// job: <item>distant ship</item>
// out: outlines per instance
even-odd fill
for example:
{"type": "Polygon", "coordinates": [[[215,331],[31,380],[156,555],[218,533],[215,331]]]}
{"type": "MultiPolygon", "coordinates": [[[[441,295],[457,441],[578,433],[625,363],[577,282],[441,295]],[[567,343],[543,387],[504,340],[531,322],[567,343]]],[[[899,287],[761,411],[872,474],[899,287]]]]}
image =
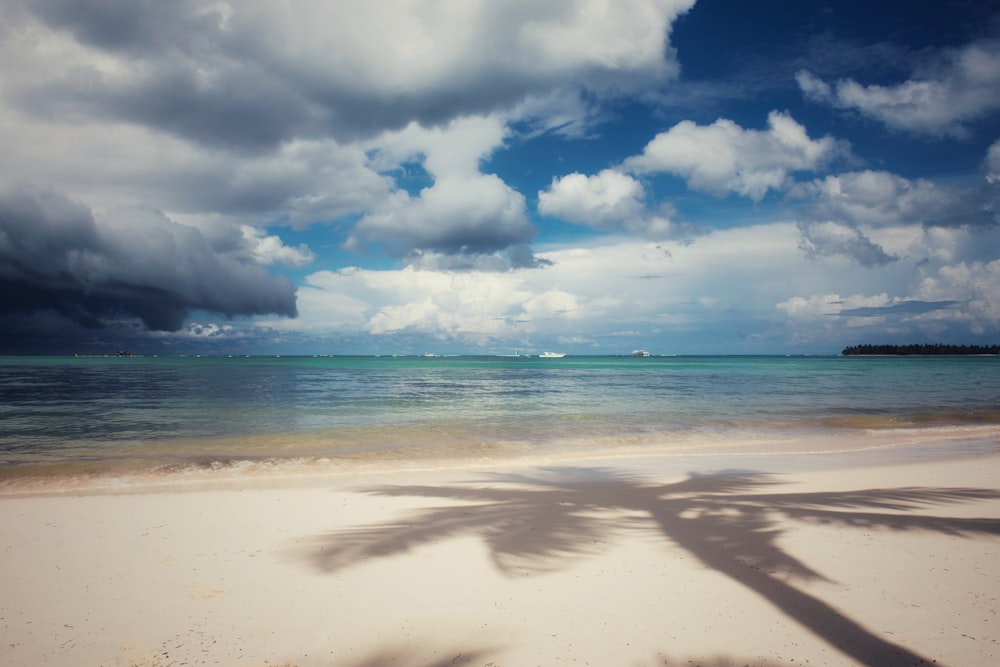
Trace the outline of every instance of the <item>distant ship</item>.
{"type": "Polygon", "coordinates": [[[650,353],[646,350],[642,349],[638,349],[631,352],[631,357],[649,357],[650,353]]]}
{"type": "Polygon", "coordinates": [[[565,353],[547,352],[542,352],[539,356],[539,358],[562,358],[566,356],[565,353]]]}

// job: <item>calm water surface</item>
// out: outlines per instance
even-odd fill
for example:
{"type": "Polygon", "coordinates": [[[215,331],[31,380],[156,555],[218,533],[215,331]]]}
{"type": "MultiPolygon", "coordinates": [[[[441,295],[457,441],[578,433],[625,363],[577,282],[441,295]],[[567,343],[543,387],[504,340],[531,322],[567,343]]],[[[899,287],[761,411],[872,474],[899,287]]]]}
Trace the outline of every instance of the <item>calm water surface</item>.
{"type": "Polygon", "coordinates": [[[972,428],[1000,424],[1000,357],[567,357],[560,359],[513,357],[432,357],[38,358],[0,357],[0,473],[6,477],[83,470],[226,464],[259,460],[477,456],[646,447],[699,449],[735,443],[793,442],[809,434],[892,429],[972,428]]]}

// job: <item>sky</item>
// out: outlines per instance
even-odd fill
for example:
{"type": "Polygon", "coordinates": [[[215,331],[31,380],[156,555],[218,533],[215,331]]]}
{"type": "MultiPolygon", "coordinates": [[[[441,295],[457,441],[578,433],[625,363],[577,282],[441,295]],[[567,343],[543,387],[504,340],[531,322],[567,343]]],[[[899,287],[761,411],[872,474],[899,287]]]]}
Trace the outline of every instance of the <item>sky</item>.
{"type": "Polygon", "coordinates": [[[141,354],[626,354],[641,347],[655,354],[836,354],[845,346],[866,343],[998,343],[1000,332],[1000,8],[992,1],[610,0],[287,0],[0,0],[0,353],[100,354],[123,348],[141,354]]]}

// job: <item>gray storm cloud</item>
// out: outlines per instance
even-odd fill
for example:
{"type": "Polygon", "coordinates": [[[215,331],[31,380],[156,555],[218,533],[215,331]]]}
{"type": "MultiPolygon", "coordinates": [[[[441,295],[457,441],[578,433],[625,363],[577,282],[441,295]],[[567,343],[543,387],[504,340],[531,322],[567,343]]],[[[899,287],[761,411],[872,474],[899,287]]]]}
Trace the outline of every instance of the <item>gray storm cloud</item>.
{"type": "Polygon", "coordinates": [[[175,223],[159,213],[136,211],[117,211],[97,219],[88,207],[55,191],[21,187],[0,191],[0,316],[53,311],[84,327],[97,328],[113,318],[138,317],[151,330],[175,331],[181,327],[190,311],[200,309],[230,316],[264,314],[296,316],[295,288],[288,279],[214,250],[198,229],[175,223]]]}

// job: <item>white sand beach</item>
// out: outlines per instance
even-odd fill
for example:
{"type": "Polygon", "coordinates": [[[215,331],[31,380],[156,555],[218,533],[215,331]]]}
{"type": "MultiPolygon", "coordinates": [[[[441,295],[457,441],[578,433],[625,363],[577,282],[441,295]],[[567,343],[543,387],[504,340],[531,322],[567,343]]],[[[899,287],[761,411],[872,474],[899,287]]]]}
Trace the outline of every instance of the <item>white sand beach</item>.
{"type": "Polygon", "coordinates": [[[246,665],[345,666],[709,665],[998,664],[1000,651],[1000,455],[974,455],[951,461],[917,459],[891,465],[833,465],[801,471],[764,457],[749,471],[743,461],[680,459],[607,460],[563,466],[429,471],[384,471],[288,483],[165,488],[19,495],[0,497],[0,569],[5,574],[0,604],[1,665],[93,666],[246,665]]]}

